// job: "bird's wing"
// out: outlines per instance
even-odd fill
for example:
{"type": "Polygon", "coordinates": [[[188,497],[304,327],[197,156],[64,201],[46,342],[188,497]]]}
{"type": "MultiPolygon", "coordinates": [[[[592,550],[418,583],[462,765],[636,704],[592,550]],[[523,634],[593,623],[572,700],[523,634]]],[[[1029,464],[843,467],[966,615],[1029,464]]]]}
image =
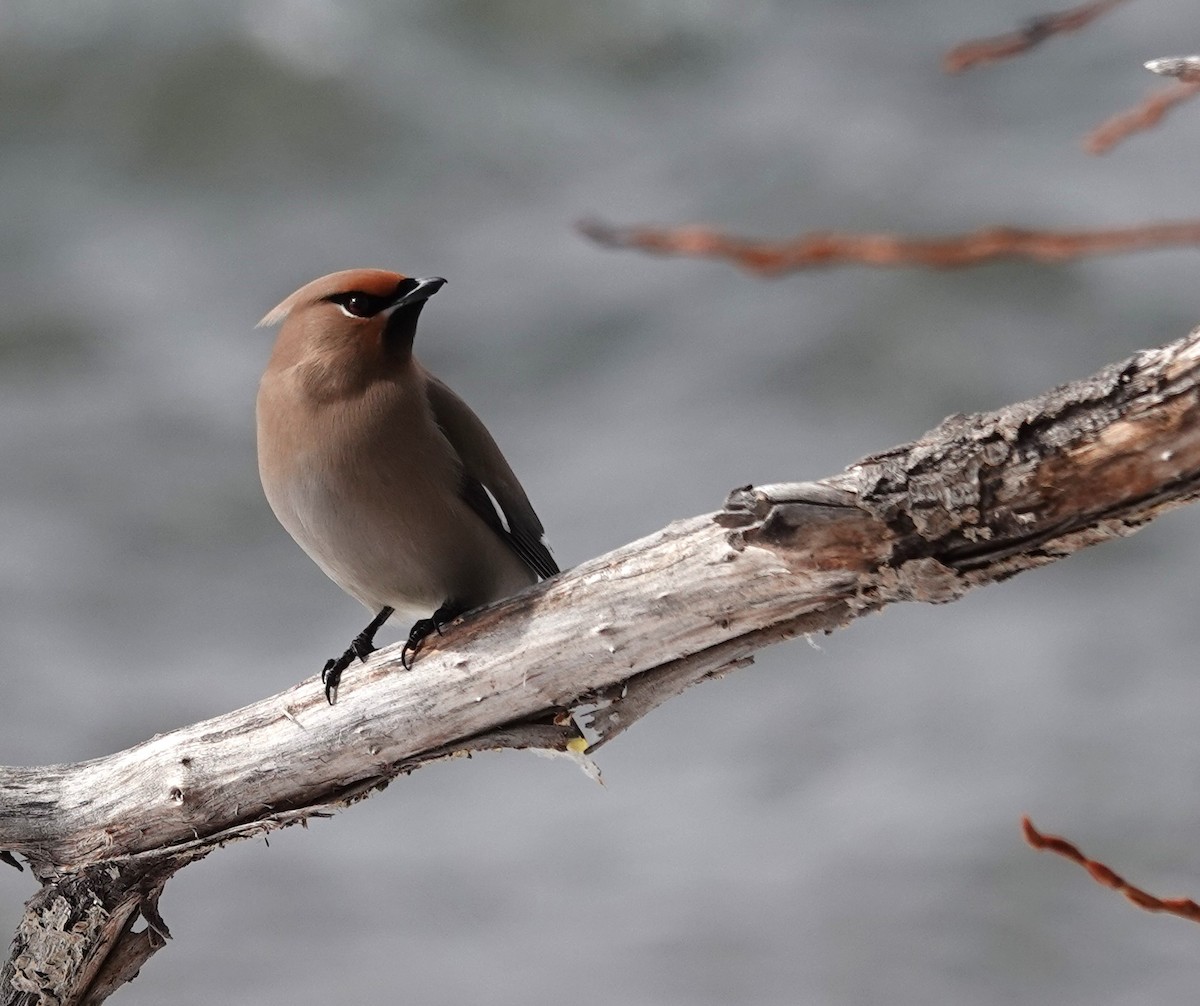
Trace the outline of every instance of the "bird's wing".
{"type": "Polygon", "coordinates": [[[425,373],[425,388],[435,420],[462,462],[464,474],[461,496],[472,508],[539,577],[546,578],[560,571],[543,538],[544,529],[518,480],[492,437],[476,414],[453,391],[437,378],[425,373]]]}

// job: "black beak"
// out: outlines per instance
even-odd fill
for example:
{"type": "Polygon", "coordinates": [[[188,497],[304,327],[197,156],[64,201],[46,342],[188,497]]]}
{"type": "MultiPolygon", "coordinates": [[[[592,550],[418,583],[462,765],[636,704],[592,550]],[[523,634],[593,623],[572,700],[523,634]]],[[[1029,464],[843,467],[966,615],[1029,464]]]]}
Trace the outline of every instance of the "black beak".
{"type": "Polygon", "coordinates": [[[425,301],[436,293],[446,282],[445,278],[437,277],[428,278],[407,278],[400,283],[396,292],[397,298],[392,305],[392,309],[400,308],[425,301]]]}
{"type": "Polygon", "coordinates": [[[426,300],[434,294],[445,284],[446,280],[440,277],[426,278],[406,278],[398,285],[393,303],[381,313],[387,318],[383,336],[385,344],[393,352],[407,357],[411,352],[417,321],[426,300]]]}

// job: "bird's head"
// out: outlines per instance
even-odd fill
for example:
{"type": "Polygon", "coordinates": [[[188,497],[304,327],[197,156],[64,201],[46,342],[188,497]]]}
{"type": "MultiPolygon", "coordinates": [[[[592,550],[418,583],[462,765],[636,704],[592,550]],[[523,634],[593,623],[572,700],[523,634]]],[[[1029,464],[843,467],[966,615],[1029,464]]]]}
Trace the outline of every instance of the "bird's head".
{"type": "Polygon", "coordinates": [[[273,361],[285,365],[320,358],[332,363],[339,360],[386,361],[403,365],[410,357],[417,319],[425,302],[447,282],[439,277],[415,278],[380,269],[355,269],[330,274],[310,282],[286,298],[259,322],[259,328],[281,324],[273,361]]]}

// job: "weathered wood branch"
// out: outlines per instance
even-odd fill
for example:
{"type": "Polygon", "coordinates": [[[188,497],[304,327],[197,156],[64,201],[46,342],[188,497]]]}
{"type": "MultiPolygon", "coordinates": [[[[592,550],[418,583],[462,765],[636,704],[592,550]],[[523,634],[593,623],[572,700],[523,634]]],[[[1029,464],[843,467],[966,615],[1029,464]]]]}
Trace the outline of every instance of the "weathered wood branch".
{"type": "Polygon", "coordinates": [[[174,871],[230,840],[249,837],[345,806],[425,762],[481,749],[531,746],[580,753],[585,745],[572,718],[583,721],[592,750],[689,684],[747,661],[756,648],[801,633],[829,632],[894,601],[942,602],[1133,530],[1166,509],[1194,500],[1200,491],[1200,331],[1027,402],[985,414],[951,417],[919,440],[864,459],[828,480],[736,489],[722,511],[683,520],[468,617],[428,644],[411,672],[402,671],[396,646],[347,673],[337,706],[329,707],[315,679],[226,715],[152,738],[123,752],[79,764],[0,769],[0,848],[21,853],[45,886],[30,902],[0,982],[0,1003],[101,1002],[170,936],[155,907],[163,885],[174,871]],[[149,928],[134,932],[138,914],[149,928]]]}

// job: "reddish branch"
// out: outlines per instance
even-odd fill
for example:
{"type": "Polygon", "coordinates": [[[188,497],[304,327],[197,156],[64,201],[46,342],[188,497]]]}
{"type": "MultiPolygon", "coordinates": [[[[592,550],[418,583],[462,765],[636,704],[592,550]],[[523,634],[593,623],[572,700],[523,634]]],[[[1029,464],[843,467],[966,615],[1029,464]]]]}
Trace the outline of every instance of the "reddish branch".
{"type": "Polygon", "coordinates": [[[1200,922],[1200,906],[1195,901],[1185,898],[1162,899],[1130,884],[1103,863],[1088,858],[1073,844],[1060,837],[1039,833],[1028,817],[1023,817],[1022,824],[1025,839],[1033,848],[1043,851],[1050,851],[1082,866],[1097,883],[1121,893],[1136,906],[1150,912],[1162,912],[1195,922],[1200,922]]]}
{"type": "Polygon", "coordinates": [[[1098,155],[1105,153],[1133,133],[1149,129],[1157,125],[1167,112],[1175,106],[1190,99],[1200,92],[1200,76],[1187,81],[1181,76],[1180,81],[1163,90],[1151,94],[1137,107],[1108,119],[1089,134],[1084,141],[1084,147],[1089,153],[1098,155]]]}
{"type": "Polygon", "coordinates": [[[1171,246],[1200,244],[1200,221],[1150,224],[1104,230],[1071,232],[1038,231],[1006,227],[990,227],[948,237],[916,238],[892,234],[855,234],[813,231],[785,241],[773,242],[733,237],[700,225],[676,228],[618,227],[588,220],[578,225],[583,234],[609,247],[633,248],[653,253],[724,259],[750,271],[771,274],[825,266],[856,264],[884,267],[914,266],[944,269],[968,267],[999,259],[1026,259],[1049,264],[1087,256],[1122,253],[1171,246]]]}
{"type": "Polygon", "coordinates": [[[1069,10],[1032,17],[1017,31],[993,37],[969,41],[954,48],[943,57],[943,69],[949,73],[959,73],[974,66],[996,62],[1024,53],[1052,35],[1078,30],[1119,4],[1123,0],[1094,0],[1069,10]]]}

